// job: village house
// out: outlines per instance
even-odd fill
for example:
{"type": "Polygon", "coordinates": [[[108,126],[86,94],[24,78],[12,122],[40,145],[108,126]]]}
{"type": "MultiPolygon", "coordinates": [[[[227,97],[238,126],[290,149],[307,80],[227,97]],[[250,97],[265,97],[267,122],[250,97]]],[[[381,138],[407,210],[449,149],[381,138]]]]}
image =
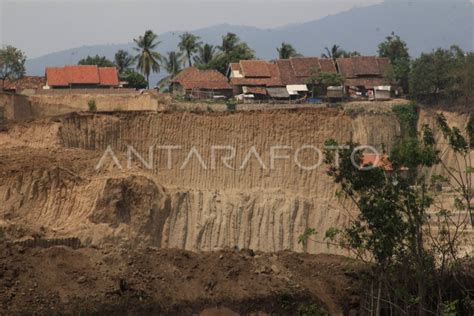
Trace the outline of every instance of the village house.
{"type": "Polygon", "coordinates": [[[224,98],[226,99],[232,97],[232,88],[228,82],[227,78],[219,72],[215,70],[200,70],[194,67],[190,67],[185,69],[172,79],[170,85],[170,92],[174,95],[180,95],[198,99],[213,99],[224,98]]]}
{"type": "Polygon", "coordinates": [[[5,91],[19,94],[30,95],[35,93],[37,89],[42,89],[46,82],[45,76],[24,76],[16,80],[12,80],[6,79],[5,82],[0,81],[0,86],[3,87],[3,91],[5,91]]]}
{"type": "Polygon", "coordinates": [[[329,59],[323,59],[315,57],[297,57],[285,60],[278,60],[271,62],[260,60],[245,60],[238,63],[231,63],[228,70],[227,75],[233,88],[234,95],[241,96],[245,98],[260,99],[285,100],[303,98],[307,97],[312,88],[309,79],[313,71],[319,71],[336,73],[337,72],[334,62],[329,59]]]}
{"type": "MultiPolygon", "coordinates": [[[[231,63],[227,72],[233,91],[234,96],[240,96],[246,98],[257,99],[259,100],[268,98],[268,88],[280,88],[283,86],[280,78],[278,67],[274,64],[263,60],[243,60],[238,63],[231,63]]],[[[286,94],[281,95],[281,91],[275,89],[270,91],[275,92],[275,97],[286,97],[286,94]]]]}
{"type": "Polygon", "coordinates": [[[96,65],[70,65],[72,66],[58,67],[50,67],[46,68],[46,89],[83,89],[106,88],[119,88],[119,82],[117,70],[115,67],[99,67],[96,65]]]}
{"type": "Polygon", "coordinates": [[[348,97],[354,98],[373,99],[385,99],[390,98],[390,84],[385,77],[385,74],[390,64],[389,58],[370,56],[355,56],[357,57],[342,58],[338,58],[336,62],[340,74],[343,76],[344,80],[345,91],[348,97]]]}
{"type": "Polygon", "coordinates": [[[310,78],[314,72],[320,71],[322,72],[337,73],[337,70],[333,60],[315,57],[297,57],[288,59],[275,61],[278,67],[282,83],[286,88],[291,97],[301,97],[310,95],[314,87],[312,86],[310,78]]]}

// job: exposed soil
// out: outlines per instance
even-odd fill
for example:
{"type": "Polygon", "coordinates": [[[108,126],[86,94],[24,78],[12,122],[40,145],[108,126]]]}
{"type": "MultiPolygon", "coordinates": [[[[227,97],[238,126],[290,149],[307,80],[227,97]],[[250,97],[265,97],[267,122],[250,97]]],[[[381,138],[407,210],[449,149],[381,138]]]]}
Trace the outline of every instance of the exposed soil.
{"type": "Polygon", "coordinates": [[[273,254],[255,253],[250,250],[233,250],[202,253],[196,253],[173,249],[141,248],[137,249],[106,247],[101,249],[85,248],[74,250],[68,247],[32,248],[2,244],[0,251],[0,310],[7,314],[28,313],[50,314],[55,313],[137,314],[150,313],[180,314],[227,315],[255,313],[294,314],[301,310],[326,311],[332,314],[345,313],[358,307],[358,280],[363,268],[350,259],[331,255],[313,255],[282,252],[273,254]]]}

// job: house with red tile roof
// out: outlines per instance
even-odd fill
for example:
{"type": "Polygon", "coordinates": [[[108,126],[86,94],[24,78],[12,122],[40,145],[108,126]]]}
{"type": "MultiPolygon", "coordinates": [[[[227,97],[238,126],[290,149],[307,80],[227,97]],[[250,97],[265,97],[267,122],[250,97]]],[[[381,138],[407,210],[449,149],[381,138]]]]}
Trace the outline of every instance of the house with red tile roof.
{"type": "Polygon", "coordinates": [[[175,95],[180,95],[200,99],[228,98],[232,97],[232,88],[225,76],[216,70],[200,70],[194,67],[190,67],[185,69],[172,79],[170,85],[170,92],[175,95]]]}
{"type": "Polygon", "coordinates": [[[227,74],[234,91],[234,95],[242,94],[251,94],[278,99],[282,99],[289,98],[293,95],[299,96],[308,92],[308,79],[311,75],[313,69],[327,72],[338,73],[334,62],[330,59],[324,59],[316,57],[296,57],[291,59],[277,60],[270,62],[259,60],[247,60],[236,63],[230,63],[227,74]]]}
{"type": "Polygon", "coordinates": [[[234,95],[249,94],[261,99],[267,97],[267,87],[279,87],[283,86],[280,77],[279,70],[276,64],[263,60],[243,60],[238,63],[231,63],[227,73],[231,86],[232,86],[234,95]]]}
{"type": "Polygon", "coordinates": [[[373,93],[376,87],[383,86],[389,86],[390,84],[385,77],[386,72],[390,66],[389,58],[372,56],[354,56],[356,57],[342,58],[338,58],[336,62],[339,72],[344,77],[344,84],[346,92],[350,97],[360,97],[365,98],[369,96],[368,94],[373,93]]]}
{"type": "Polygon", "coordinates": [[[42,89],[45,85],[46,81],[45,77],[41,76],[24,76],[16,80],[12,80],[6,79],[4,83],[0,80],[0,87],[3,87],[3,90],[6,91],[21,94],[34,94],[38,89],[42,89]]]}
{"type": "Polygon", "coordinates": [[[114,67],[99,67],[96,65],[69,65],[62,67],[50,67],[46,68],[46,86],[51,89],[72,88],[114,88],[119,86],[119,82],[117,69],[114,67]]]}

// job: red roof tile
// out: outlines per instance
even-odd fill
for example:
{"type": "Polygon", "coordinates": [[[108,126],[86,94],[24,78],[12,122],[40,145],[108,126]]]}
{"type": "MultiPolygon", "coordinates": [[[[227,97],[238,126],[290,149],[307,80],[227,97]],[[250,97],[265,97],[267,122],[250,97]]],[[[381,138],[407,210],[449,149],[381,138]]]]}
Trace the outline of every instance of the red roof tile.
{"type": "Polygon", "coordinates": [[[241,72],[241,68],[239,63],[230,63],[230,69],[233,71],[237,71],[241,72]]]}
{"type": "Polygon", "coordinates": [[[50,86],[68,86],[72,84],[85,84],[107,86],[118,86],[119,82],[116,68],[112,67],[99,67],[96,65],[72,65],[59,68],[46,68],[46,74],[47,84],[50,86]]]}
{"type": "Polygon", "coordinates": [[[105,86],[117,86],[119,85],[118,74],[117,69],[114,67],[99,67],[99,69],[100,85],[105,86]]]}
{"type": "Polygon", "coordinates": [[[244,87],[244,92],[248,94],[257,94],[266,95],[267,93],[266,88],[264,87],[244,87]]]}
{"type": "Polygon", "coordinates": [[[65,68],[49,67],[51,68],[46,68],[46,72],[47,84],[50,86],[69,86],[69,79],[65,68]]]}
{"type": "Polygon", "coordinates": [[[45,77],[41,76],[25,76],[17,80],[11,81],[7,79],[5,82],[5,89],[8,90],[13,90],[34,89],[40,89],[44,86],[46,81],[45,77]]]}
{"type": "Polygon", "coordinates": [[[242,69],[242,73],[244,77],[251,78],[267,78],[271,76],[270,70],[269,70],[268,66],[268,62],[263,60],[244,60],[240,61],[240,68],[242,69]]]}
{"type": "Polygon", "coordinates": [[[327,59],[325,60],[315,57],[299,57],[297,58],[291,58],[290,60],[294,73],[296,77],[308,77],[311,73],[311,69],[319,69],[325,72],[330,72],[337,73],[336,68],[332,60],[327,59]]]}
{"type": "Polygon", "coordinates": [[[354,78],[362,76],[383,76],[385,72],[386,68],[389,64],[388,58],[372,56],[356,56],[358,57],[342,58],[337,59],[337,63],[340,71],[344,78],[354,78]]]}
{"type": "Polygon", "coordinates": [[[223,90],[232,89],[228,82],[226,77],[219,72],[214,70],[200,70],[194,67],[184,69],[170,82],[174,83],[178,83],[182,85],[184,89],[194,89],[223,90]]]}
{"type": "Polygon", "coordinates": [[[100,78],[98,68],[96,65],[76,65],[74,66],[67,66],[65,67],[69,80],[69,84],[100,84],[100,78]]]}

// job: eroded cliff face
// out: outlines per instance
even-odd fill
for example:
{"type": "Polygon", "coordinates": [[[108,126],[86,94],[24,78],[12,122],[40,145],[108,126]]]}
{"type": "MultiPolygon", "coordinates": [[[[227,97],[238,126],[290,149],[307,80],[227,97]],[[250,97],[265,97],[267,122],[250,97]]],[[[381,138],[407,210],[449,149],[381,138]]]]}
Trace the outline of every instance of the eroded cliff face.
{"type": "MultiPolygon", "coordinates": [[[[132,244],[140,243],[160,247],[179,248],[197,251],[235,247],[266,251],[288,250],[344,253],[322,242],[325,231],[331,227],[344,225],[350,215],[335,197],[336,187],[326,175],[324,164],[313,170],[305,170],[297,166],[294,156],[302,146],[314,146],[322,150],[325,139],[333,138],[342,143],[350,139],[379,148],[392,143],[399,133],[399,126],[395,117],[389,114],[360,114],[353,118],[338,110],[326,109],[297,111],[249,112],[229,114],[158,113],[72,114],[55,121],[44,120],[11,127],[9,132],[0,134],[0,143],[5,150],[0,153],[0,210],[4,227],[11,226],[7,233],[20,235],[19,228],[50,238],[77,237],[85,244],[99,245],[107,242],[132,244]],[[298,238],[309,226],[318,232],[305,247],[298,243],[298,238]],[[213,153],[210,146],[235,147],[235,158],[227,161],[227,165],[221,160],[230,154],[224,149],[213,153]],[[275,160],[272,169],[271,148],[279,145],[277,154],[290,157],[275,160]],[[128,146],[135,148],[131,168],[126,167],[128,146]],[[181,146],[172,152],[171,167],[167,166],[169,151],[159,146],[181,146]],[[121,165],[121,171],[111,157],[112,151],[121,165]],[[261,157],[260,163],[254,153],[247,159],[252,149],[261,157]],[[143,157],[148,166],[138,160],[137,153],[143,157]],[[195,153],[187,159],[193,147],[201,159],[195,153]],[[95,169],[102,159],[102,168],[95,169]],[[239,169],[246,160],[245,168],[239,169]]],[[[299,164],[310,166],[318,162],[319,157],[310,147],[306,147],[297,153],[299,164]]]]}

